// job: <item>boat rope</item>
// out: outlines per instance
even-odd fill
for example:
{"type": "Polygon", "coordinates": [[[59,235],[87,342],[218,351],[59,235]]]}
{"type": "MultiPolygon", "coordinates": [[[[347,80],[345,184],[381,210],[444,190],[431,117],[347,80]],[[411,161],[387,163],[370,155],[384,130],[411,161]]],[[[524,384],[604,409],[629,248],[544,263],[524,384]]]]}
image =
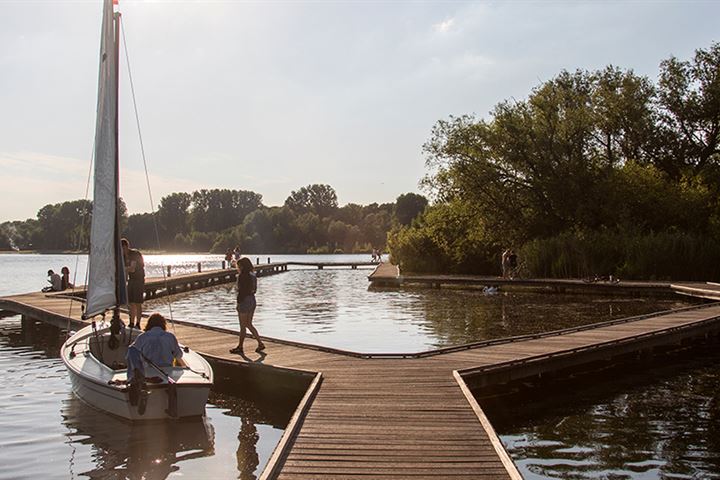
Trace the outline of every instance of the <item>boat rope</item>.
{"type": "MultiPolygon", "coordinates": [[[[80,253],[82,249],[89,218],[91,212],[86,209],[81,217],[81,226],[77,241],[74,270],[71,291],[71,296],[68,314],[68,319],[66,329],[66,341],[70,336],[73,304],[75,291],[77,283],[77,273],[79,265],[79,261],[80,253]]],[[[96,139],[94,138],[92,143],[92,147],[86,184],[84,201],[89,203],[89,193],[92,182],[93,171],[93,167],[95,155],[96,139]]],[[[87,289],[89,274],[89,254],[88,256],[88,262],[86,265],[84,277],[84,286],[85,298],[87,301],[87,289]]]]}
{"type": "MultiPolygon", "coordinates": [[[[143,354],[143,352],[138,349],[138,351],[143,359],[156,370],[162,374],[166,379],[170,383],[176,383],[164,370],[149,359],[143,354]]],[[[208,375],[204,372],[200,372],[196,371],[188,366],[186,364],[183,368],[204,378],[209,379],[208,375]]],[[[184,351],[189,352],[189,348],[188,350],[186,346],[184,351]]]]}
{"type": "Polygon", "coordinates": [[[104,343],[103,343],[101,338],[100,337],[97,328],[96,323],[93,319],[92,323],[92,328],[95,339],[98,346],[100,355],[99,354],[100,360],[103,364],[104,362],[103,356],[104,350],[104,343]]]}
{"type": "MultiPolygon", "coordinates": [[[[126,41],[124,25],[124,21],[120,22],[122,35],[123,47],[125,53],[125,57],[135,117],[144,169],[146,182],[150,204],[151,216],[153,223],[155,238],[158,249],[160,251],[160,239],[157,218],[153,200],[148,171],[147,162],[140,122],[134,86],[129,57],[129,52],[126,41]]],[[[172,305],[170,295],[166,295],[169,312],[169,320],[175,334],[175,328],[172,305]]],[[[161,264],[163,279],[166,292],[169,292],[169,287],[164,260],[161,264]]]]}

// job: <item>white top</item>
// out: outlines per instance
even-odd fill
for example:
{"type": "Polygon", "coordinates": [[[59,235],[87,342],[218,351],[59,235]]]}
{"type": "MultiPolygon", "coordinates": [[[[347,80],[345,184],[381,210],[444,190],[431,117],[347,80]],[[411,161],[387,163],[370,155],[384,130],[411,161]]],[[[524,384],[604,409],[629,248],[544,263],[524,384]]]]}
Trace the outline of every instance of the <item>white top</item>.
{"type": "MultiPolygon", "coordinates": [[[[160,367],[167,367],[172,366],[173,360],[182,358],[183,352],[179,345],[175,336],[159,327],[153,327],[152,329],[143,333],[137,337],[133,344],[145,357],[160,367]]],[[[147,373],[152,377],[153,366],[147,365],[147,373]]]]}
{"type": "Polygon", "coordinates": [[[62,279],[60,275],[56,273],[54,273],[50,276],[50,280],[51,286],[53,291],[61,291],[62,289],[62,279]]]}

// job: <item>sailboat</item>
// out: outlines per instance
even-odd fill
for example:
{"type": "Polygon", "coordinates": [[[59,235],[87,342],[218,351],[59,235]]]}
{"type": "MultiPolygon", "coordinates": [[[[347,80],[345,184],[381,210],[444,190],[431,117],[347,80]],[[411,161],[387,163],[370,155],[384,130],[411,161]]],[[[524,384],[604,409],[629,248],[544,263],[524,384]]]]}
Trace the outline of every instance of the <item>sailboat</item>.
{"type": "Polygon", "coordinates": [[[209,364],[202,356],[186,347],[180,364],[169,367],[160,367],[145,359],[147,382],[128,382],[126,356],[130,343],[142,333],[138,329],[126,328],[120,317],[120,307],[127,303],[125,272],[119,233],[118,91],[120,13],[114,11],[114,0],[104,0],[103,11],[95,145],[93,214],[91,224],[88,286],[83,319],[93,321],[66,340],[61,349],[61,357],[70,374],[73,392],[84,402],[103,411],[128,420],[157,420],[203,416],[214,375],[209,364]],[[104,320],[108,310],[113,312],[109,323],[104,320]],[[102,314],[102,322],[92,320],[102,314]]]}

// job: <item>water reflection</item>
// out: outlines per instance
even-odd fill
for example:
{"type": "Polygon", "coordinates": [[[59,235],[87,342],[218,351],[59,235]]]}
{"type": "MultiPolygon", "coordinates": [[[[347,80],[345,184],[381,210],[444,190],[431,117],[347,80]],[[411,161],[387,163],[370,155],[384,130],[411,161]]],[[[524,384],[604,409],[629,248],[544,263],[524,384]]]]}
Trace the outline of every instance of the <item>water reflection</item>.
{"type": "Polygon", "coordinates": [[[503,442],[526,478],[563,478],[571,479],[602,478],[720,478],[720,360],[719,343],[657,360],[621,366],[599,374],[544,383],[538,390],[520,386],[515,394],[498,398],[484,398],[478,391],[478,399],[491,419],[503,442]]]}
{"type": "Polygon", "coordinates": [[[162,479],[179,470],[178,462],[214,455],[214,430],[211,423],[204,418],[178,422],[155,422],[147,424],[130,424],[88,407],[74,396],[64,403],[62,413],[63,423],[68,429],[67,438],[69,443],[76,443],[90,446],[93,452],[94,463],[89,470],[75,473],[92,478],[131,478],[162,479]]]}
{"type": "Polygon", "coordinates": [[[296,405],[263,401],[265,405],[245,394],[241,385],[231,394],[212,392],[206,410],[207,416],[195,421],[130,424],[89,407],[72,394],[67,371],[57,355],[65,336],[61,330],[39,323],[22,329],[19,317],[0,319],[0,384],[7,386],[0,393],[0,479],[41,478],[45,479],[100,478],[162,479],[181,475],[190,478],[256,478],[267,463],[296,405]],[[237,461],[231,462],[217,460],[235,457],[237,461]]]}
{"type": "MultiPolygon", "coordinates": [[[[686,298],[654,298],[559,294],[522,291],[503,291],[495,295],[486,295],[478,289],[368,288],[367,271],[327,270],[294,270],[277,275],[260,278],[258,284],[258,306],[254,320],[260,334],[338,348],[367,352],[414,352],[441,347],[504,337],[542,332],[686,306],[693,301],[686,298]]],[[[173,296],[173,313],[177,318],[238,330],[233,285],[224,285],[173,296]]],[[[146,308],[169,312],[166,298],[147,303],[146,308]]]]}

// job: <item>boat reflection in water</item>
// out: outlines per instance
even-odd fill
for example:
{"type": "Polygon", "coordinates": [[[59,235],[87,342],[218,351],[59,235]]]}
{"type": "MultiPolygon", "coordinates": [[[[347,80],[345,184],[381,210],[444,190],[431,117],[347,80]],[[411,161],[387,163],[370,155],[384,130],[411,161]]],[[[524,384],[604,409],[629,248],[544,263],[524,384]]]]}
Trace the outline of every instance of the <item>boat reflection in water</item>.
{"type": "Polygon", "coordinates": [[[75,473],[92,478],[164,478],[180,469],[178,463],[185,461],[215,455],[215,434],[213,426],[206,417],[197,418],[180,421],[163,421],[132,424],[88,407],[74,395],[64,402],[62,413],[63,423],[70,430],[66,435],[70,443],[77,443],[92,446],[94,453],[94,467],[91,471],[75,473]]]}

